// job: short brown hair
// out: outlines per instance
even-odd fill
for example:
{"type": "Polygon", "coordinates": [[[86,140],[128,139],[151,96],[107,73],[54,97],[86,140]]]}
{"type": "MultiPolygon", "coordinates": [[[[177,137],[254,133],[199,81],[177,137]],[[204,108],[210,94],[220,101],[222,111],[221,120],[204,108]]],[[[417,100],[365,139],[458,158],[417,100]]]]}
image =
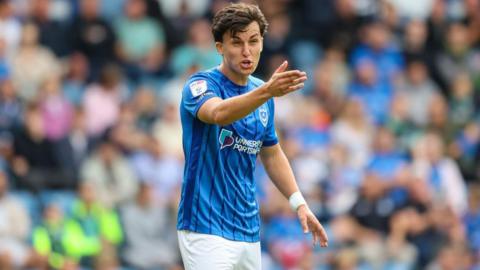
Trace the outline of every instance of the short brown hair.
{"type": "Polygon", "coordinates": [[[267,30],[268,24],[264,15],[261,11],[258,6],[250,4],[240,3],[234,3],[236,4],[231,4],[217,12],[213,18],[212,29],[212,33],[214,37],[215,42],[222,42],[224,33],[230,31],[232,36],[239,32],[241,32],[251,23],[255,21],[259,24],[261,37],[262,35],[263,37],[267,30]]]}

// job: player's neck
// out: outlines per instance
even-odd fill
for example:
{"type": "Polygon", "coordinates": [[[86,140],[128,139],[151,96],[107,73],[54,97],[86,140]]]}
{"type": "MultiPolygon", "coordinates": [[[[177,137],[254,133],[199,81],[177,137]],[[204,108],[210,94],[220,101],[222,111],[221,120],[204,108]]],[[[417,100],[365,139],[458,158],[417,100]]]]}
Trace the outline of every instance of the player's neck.
{"type": "Polygon", "coordinates": [[[239,74],[235,72],[229,68],[223,63],[222,63],[219,68],[220,72],[223,74],[230,80],[234,83],[238,85],[242,85],[243,86],[247,85],[248,81],[248,76],[242,75],[244,74],[239,74]]]}

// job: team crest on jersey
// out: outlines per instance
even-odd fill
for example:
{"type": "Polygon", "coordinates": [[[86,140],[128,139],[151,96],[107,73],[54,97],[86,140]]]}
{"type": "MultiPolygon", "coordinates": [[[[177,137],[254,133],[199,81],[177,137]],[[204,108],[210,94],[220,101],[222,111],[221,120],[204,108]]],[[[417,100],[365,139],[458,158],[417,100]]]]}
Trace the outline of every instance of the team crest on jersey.
{"type": "Polygon", "coordinates": [[[266,127],[268,123],[268,110],[266,105],[265,104],[261,106],[260,106],[259,110],[259,114],[260,120],[263,126],[266,127]]]}
{"type": "Polygon", "coordinates": [[[207,91],[207,84],[206,80],[197,80],[195,81],[194,81],[189,85],[191,93],[192,93],[193,97],[195,97],[199,96],[207,91]]]}
{"type": "Polygon", "coordinates": [[[232,135],[233,133],[232,131],[224,129],[222,129],[219,137],[219,141],[222,149],[229,146],[233,145],[234,141],[234,139],[232,135]]]}

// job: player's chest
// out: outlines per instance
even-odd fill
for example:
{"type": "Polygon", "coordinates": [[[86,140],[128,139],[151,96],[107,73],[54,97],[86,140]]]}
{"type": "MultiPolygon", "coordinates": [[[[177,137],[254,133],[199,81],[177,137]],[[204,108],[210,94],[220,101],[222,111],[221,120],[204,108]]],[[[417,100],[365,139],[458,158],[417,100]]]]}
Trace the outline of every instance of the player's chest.
{"type": "Polygon", "coordinates": [[[263,138],[265,133],[267,129],[269,119],[268,106],[264,104],[251,113],[245,117],[235,122],[230,125],[239,136],[251,139],[258,139],[263,138]]]}

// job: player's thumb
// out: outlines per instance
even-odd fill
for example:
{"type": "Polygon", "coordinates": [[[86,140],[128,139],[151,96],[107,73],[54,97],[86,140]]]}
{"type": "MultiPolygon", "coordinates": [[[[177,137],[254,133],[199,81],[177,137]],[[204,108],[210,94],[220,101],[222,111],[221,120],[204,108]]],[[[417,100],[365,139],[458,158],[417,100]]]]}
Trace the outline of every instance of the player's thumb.
{"type": "Polygon", "coordinates": [[[285,60],[275,71],[274,73],[278,73],[283,72],[285,71],[288,65],[288,61],[285,60]]]}

